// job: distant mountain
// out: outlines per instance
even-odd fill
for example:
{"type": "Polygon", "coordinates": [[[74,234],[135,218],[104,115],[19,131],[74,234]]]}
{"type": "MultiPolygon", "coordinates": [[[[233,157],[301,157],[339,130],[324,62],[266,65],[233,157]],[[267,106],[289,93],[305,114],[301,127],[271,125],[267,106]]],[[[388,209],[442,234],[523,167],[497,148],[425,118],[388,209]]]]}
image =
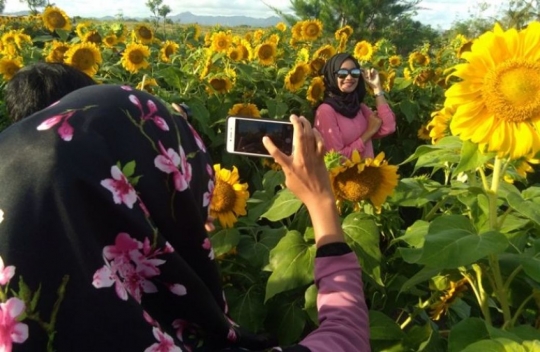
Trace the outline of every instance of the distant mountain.
{"type": "MultiPolygon", "coordinates": [[[[173,16],[166,17],[174,22],[185,24],[197,24],[207,26],[212,26],[219,25],[231,27],[239,26],[264,27],[269,27],[274,26],[282,20],[279,16],[273,16],[266,18],[258,18],[243,16],[201,16],[195,15],[190,12],[183,12],[173,16]]],[[[29,11],[18,11],[20,12],[8,13],[3,15],[22,16],[27,15],[29,11]]],[[[101,17],[97,17],[98,20],[114,20],[116,17],[108,16],[101,17]]],[[[150,16],[146,17],[140,17],[130,18],[130,20],[147,20],[150,16]]]]}
{"type": "Polygon", "coordinates": [[[201,16],[195,15],[190,12],[184,12],[167,18],[175,22],[179,22],[185,24],[196,24],[209,26],[220,25],[233,27],[242,25],[256,27],[267,27],[274,26],[282,20],[280,17],[274,16],[266,18],[256,18],[244,16],[201,16]]]}

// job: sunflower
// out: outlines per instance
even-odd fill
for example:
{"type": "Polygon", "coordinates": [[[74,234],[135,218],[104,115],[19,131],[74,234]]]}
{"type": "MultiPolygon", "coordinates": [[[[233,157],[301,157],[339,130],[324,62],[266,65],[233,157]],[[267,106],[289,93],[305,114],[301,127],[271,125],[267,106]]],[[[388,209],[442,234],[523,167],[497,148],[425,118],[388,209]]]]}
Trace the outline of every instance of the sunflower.
{"type": "Polygon", "coordinates": [[[3,76],[4,80],[9,80],[23,67],[22,60],[19,58],[14,58],[4,57],[0,59],[0,73],[3,76]]]}
{"type": "Polygon", "coordinates": [[[514,29],[504,31],[497,24],[493,30],[485,33],[475,40],[470,52],[463,53],[463,58],[468,62],[457,65],[452,75],[462,79],[447,90],[445,105],[456,106],[456,111],[450,124],[452,134],[457,135],[464,140],[469,140],[480,145],[483,150],[497,152],[499,157],[507,157],[517,159],[523,157],[533,158],[540,150],[540,53],[537,49],[540,45],[540,22],[533,22],[520,32],[514,29]]]}
{"type": "Polygon", "coordinates": [[[255,42],[259,42],[261,40],[265,33],[264,30],[260,29],[257,29],[253,34],[253,39],[255,42]]]}
{"type": "Polygon", "coordinates": [[[317,58],[309,62],[309,64],[311,73],[315,76],[318,76],[322,74],[322,67],[323,69],[325,62],[326,64],[326,60],[322,58],[317,58]]]}
{"type": "Polygon", "coordinates": [[[58,29],[67,31],[71,31],[71,24],[69,18],[64,11],[56,7],[52,6],[47,6],[44,11],[42,15],[42,20],[44,25],[49,31],[53,32],[58,29]]]}
{"type": "Polygon", "coordinates": [[[277,23],[275,27],[279,30],[279,31],[284,32],[287,30],[287,25],[284,23],[282,22],[278,22],[280,23],[277,23]]]}
{"type": "Polygon", "coordinates": [[[136,39],[142,44],[150,44],[153,42],[154,38],[154,34],[151,28],[143,24],[139,24],[141,25],[137,25],[133,31],[133,33],[136,39]]]}
{"type": "Polygon", "coordinates": [[[88,32],[84,35],[84,36],[82,40],[84,42],[89,42],[98,45],[102,43],[102,38],[98,31],[97,30],[93,30],[88,32]]]}
{"type": "Polygon", "coordinates": [[[323,99],[325,88],[322,77],[314,77],[308,89],[307,94],[307,100],[315,104],[321,100],[323,99]]]}
{"type": "Polygon", "coordinates": [[[212,201],[210,207],[210,215],[218,219],[222,227],[227,228],[232,228],[234,224],[237,220],[237,216],[246,215],[246,206],[249,195],[247,183],[239,183],[239,176],[237,168],[234,165],[232,171],[224,168],[222,169],[220,164],[215,164],[214,167],[216,181],[213,193],[212,201]]]}
{"type": "Polygon", "coordinates": [[[222,31],[218,31],[220,32],[213,33],[211,37],[211,47],[213,51],[218,52],[227,52],[232,43],[232,36],[222,31]]]}
{"type": "Polygon", "coordinates": [[[240,104],[235,104],[229,109],[228,114],[232,116],[258,117],[261,117],[260,112],[256,105],[251,103],[238,103],[240,104]]]}
{"type": "Polygon", "coordinates": [[[435,303],[430,306],[431,310],[430,314],[432,319],[432,320],[436,321],[440,319],[442,315],[446,314],[450,306],[455,300],[457,298],[463,296],[463,292],[469,288],[466,286],[467,282],[466,278],[455,282],[450,280],[450,286],[444,291],[440,297],[435,303]]]}
{"type": "Polygon", "coordinates": [[[309,61],[310,54],[308,48],[305,47],[298,50],[297,55],[296,62],[305,62],[309,61]]]}
{"type": "Polygon", "coordinates": [[[227,56],[233,61],[241,61],[243,58],[243,50],[237,47],[230,47],[227,53],[227,56]]]}
{"type": "Polygon", "coordinates": [[[382,152],[374,158],[367,158],[362,160],[358,151],[354,150],[350,159],[346,159],[344,163],[331,169],[330,171],[332,186],[337,200],[340,201],[344,200],[357,203],[368,199],[378,211],[389,195],[391,195],[398,182],[397,166],[388,164],[384,159],[385,155],[382,152]]]}
{"type": "Polygon", "coordinates": [[[422,124],[418,130],[417,133],[417,137],[421,140],[429,141],[431,139],[429,133],[430,131],[427,125],[426,124],[422,124]]]}
{"type": "Polygon", "coordinates": [[[242,60],[245,60],[250,61],[252,58],[253,54],[253,50],[250,44],[247,40],[243,39],[241,39],[239,43],[236,44],[237,49],[242,53],[242,60]]]}
{"type": "Polygon", "coordinates": [[[170,57],[176,53],[179,48],[179,44],[169,40],[167,40],[162,46],[160,50],[160,56],[161,60],[165,62],[169,62],[170,61],[170,57]]]}
{"type": "Polygon", "coordinates": [[[275,61],[276,59],[277,47],[275,43],[267,42],[260,44],[255,50],[256,55],[260,63],[265,66],[272,65],[275,61]]]}
{"type": "Polygon", "coordinates": [[[434,70],[432,69],[426,68],[428,69],[422,69],[418,72],[417,73],[413,80],[414,84],[420,87],[424,87],[429,83],[433,81],[436,76],[434,70]]]}
{"type": "Polygon", "coordinates": [[[328,59],[333,56],[336,52],[336,49],[331,45],[325,45],[321,47],[314,53],[313,58],[321,58],[328,59]]]}
{"type": "Polygon", "coordinates": [[[150,65],[146,59],[150,56],[150,50],[147,46],[134,43],[130,43],[132,44],[128,44],[122,56],[121,62],[123,67],[128,71],[132,73],[137,73],[141,69],[147,68],[150,65]]]}
{"type": "Polygon", "coordinates": [[[305,63],[301,62],[291,69],[288,73],[285,78],[285,85],[288,90],[292,92],[296,91],[302,87],[306,79],[307,75],[309,75],[310,71],[309,65],[305,63]]]}
{"type": "Polygon", "coordinates": [[[75,32],[76,32],[78,37],[82,40],[87,32],[89,31],[90,22],[85,21],[77,24],[76,27],[75,32]]]}
{"type": "Polygon", "coordinates": [[[473,43],[473,41],[471,40],[464,43],[458,48],[457,53],[457,57],[460,58],[463,56],[463,53],[468,52],[470,51],[473,43]]]}
{"type": "Polygon", "coordinates": [[[144,77],[143,81],[137,84],[136,89],[140,90],[144,90],[152,94],[154,93],[152,87],[159,87],[159,85],[155,79],[153,78],[148,78],[144,77]]]}
{"type": "Polygon", "coordinates": [[[336,40],[340,40],[343,38],[348,39],[353,33],[353,29],[351,26],[347,25],[339,29],[335,32],[335,38],[336,40]]]}
{"type": "Polygon", "coordinates": [[[210,94],[216,93],[223,94],[227,93],[232,89],[233,85],[233,84],[230,78],[225,76],[217,76],[209,79],[208,84],[209,82],[209,87],[207,87],[207,92],[210,94]]]}
{"type": "Polygon", "coordinates": [[[442,109],[431,114],[432,120],[428,123],[427,127],[429,131],[429,135],[431,138],[433,145],[440,139],[450,134],[449,131],[449,125],[452,118],[455,112],[455,108],[446,106],[442,108],[442,109]]]}
{"type": "Polygon", "coordinates": [[[344,52],[347,44],[348,38],[344,36],[342,36],[339,41],[339,46],[338,44],[337,52],[344,52]]]}
{"type": "Polygon", "coordinates": [[[396,67],[401,65],[402,61],[401,56],[397,55],[392,55],[394,56],[390,56],[389,61],[389,65],[392,67],[396,67]]]}
{"type": "Polygon", "coordinates": [[[115,47],[118,43],[118,37],[114,34],[110,34],[103,38],[103,42],[106,47],[111,48],[115,47]]]}
{"type": "Polygon", "coordinates": [[[295,23],[291,29],[292,35],[292,39],[296,41],[300,41],[303,40],[303,35],[302,31],[303,21],[301,21],[296,23],[295,23]]]}
{"type": "Polygon", "coordinates": [[[70,48],[71,46],[67,43],[61,42],[54,40],[52,42],[48,42],[47,45],[48,46],[50,51],[49,52],[45,60],[47,62],[53,63],[57,62],[58,63],[62,63],[64,62],[65,54],[70,48]]]}
{"type": "Polygon", "coordinates": [[[371,44],[369,42],[365,41],[361,41],[356,44],[354,50],[354,57],[360,61],[369,61],[371,58],[373,54],[373,48],[371,44]]]}
{"type": "Polygon", "coordinates": [[[86,74],[91,77],[95,75],[102,61],[101,53],[95,44],[91,43],[80,43],[72,46],[65,54],[65,63],[78,69],[86,74]]]}
{"type": "Polygon", "coordinates": [[[419,66],[425,66],[429,65],[430,61],[430,57],[420,52],[414,52],[409,55],[409,60],[408,60],[411,71],[412,70],[419,66]]]}
{"type": "Polygon", "coordinates": [[[302,28],[301,27],[302,33],[303,40],[304,39],[310,41],[314,41],[320,37],[322,35],[323,25],[321,21],[316,19],[314,20],[309,20],[303,21],[302,28]]]}

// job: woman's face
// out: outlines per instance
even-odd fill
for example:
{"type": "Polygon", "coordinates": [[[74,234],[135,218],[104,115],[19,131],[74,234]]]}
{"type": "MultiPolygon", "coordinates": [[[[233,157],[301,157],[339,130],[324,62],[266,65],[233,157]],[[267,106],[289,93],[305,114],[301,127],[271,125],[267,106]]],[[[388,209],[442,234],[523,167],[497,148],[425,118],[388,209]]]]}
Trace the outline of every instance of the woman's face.
{"type": "MultiPolygon", "coordinates": [[[[345,71],[336,73],[337,81],[337,85],[340,90],[345,93],[349,93],[353,92],[356,88],[359,82],[359,76],[356,78],[352,76],[350,70],[358,69],[354,62],[349,59],[342,63],[340,70],[347,70],[350,72],[345,72],[345,71]],[[344,72],[346,75],[345,77],[343,74],[344,72]]],[[[356,73],[357,72],[353,72],[353,75],[356,73]]],[[[357,73],[360,73],[359,69],[357,73]]]]}

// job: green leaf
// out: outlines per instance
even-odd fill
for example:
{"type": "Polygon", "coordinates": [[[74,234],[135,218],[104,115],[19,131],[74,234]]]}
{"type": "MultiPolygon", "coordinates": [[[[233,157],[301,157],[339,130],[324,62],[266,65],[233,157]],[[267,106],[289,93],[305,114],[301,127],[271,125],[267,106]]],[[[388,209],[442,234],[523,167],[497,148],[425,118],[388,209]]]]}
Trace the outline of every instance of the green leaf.
{"type": "Polygon", "coordinates": [[[503,345],[496,341],[487,340],[483,340],[472,344],[466,347],[466,348],[460,351],[464,352],[505,352],[507,351],[503,345]]]}
{"type": "Polygon", "coordinates": [[[384,285],[381,278],[381,272],[380,268],[382,257],[380,249],[380,239],[379,228],[373,219],[368,215],[361,213],[352,213],[345,218],[342,224],[343,231],[346,235],[346,239],[357,255],[360,261],[362,269],[367,274],[376,282],[383,287],[384,285]]]}
{"type": "Polygon", "coordinates": [[[230,229],[223,229],[216,232],[212,234],[210,238],[215,255],[215,256],[219,256],[229,252],[236,246],[238,245],[240,239],[240,235],[238,230],[234,228],[230,229]]]}
{"type": "Polygon", "coordinates": [[[284,189],[280,191],[270,207],[265,213],[261,215],[261,218],[266,218],[271,221],[278,221],[288,217],[292,215],[298,211],[303,204],[289,189],[284,189]]]}
{"type": "Polygon", "coordinates": [[[270,170],[264,174],[263,179],[263,185],[265,190],[271,194],[275,194],[277,186],[278,187],[285,182],[285,177],[283,171],[278,171],[270,170]]]}
{"type": "Polygon", "coordinates": [[[414,224],[407,228],[404,235],[396,238],[391,242],[393,243],[397,241],[401,241],[406,242],[409,246],[417,248],[421,248],[423,246],[425,238],[428,232],[429,227],[430,223],[423,220],[417,220],[414,224]]]}
{"type": "MultiPolygon", "coordinates": [[[[473,343],[490,337],[484,321],[478,318],[470,318],[457,323],[450,331],[448,342],[448,352],[459,352],[464,351],[465,347],[473,343]]],[[[484,350],[476,350],[480,352],[484,350]]]]}
{"type": "Polygon", "coordinates": [[[271,118],[276,119],[283,120],[287,114],[289,110],[289,108],[287,104],[283,102],[272,99],[270,99],[266,101],[266,105],[268,110],[268,117],[271,118]]]}
{"type": "Polygon", "coordinates": [[[260,285],[253,285],[243,292],[230,287],[226,292],[230,311],[231,318],[239,325],[249,327],[252,333],[256,333],[262,330],[267,314],[267,308],[264,304],[264,288],[260,285]]]}
{"type": "Polygon", "coordinates": [[[523,257],[520,261],[523,267],[524,271],[527,275],[528,276],[537,282],[540,283],[540,258],[534,257],[523,257]]]}
{"type": "Polygon", "coordinates": [[[304,295],[305,301],[304,309],[314,324],[319,325],[318,315],[317,302],[317,296],[318,292],[317,288],[315,284],[309,286],[304,295]]]}
{"type": "Polygon", "coordinates": [[[266,290],[266,301],[278,293],[293,289],[303,285],[306,285],[313,281],[313,272],[316,247],[306,243],[301,235],[296,231],[291,231],[284,236],[275,248],[270,251],[270,259],[269,266],[273,271],[268,280],[266,290]]]}
{"type": "Polygon", "coordinates": [[[406,99],[403,99],[399,104],[399,108],[401,111],[405,116],[409,124],[410,123],[411,123],[419,118],[419,116],[418,105],[414,102],[410,100],[406,99]]]}
{"type": "MultiPolygon", "coordinates": [[[[461,149],[462,143],[459,137],[453,136],[448,136],[443,138],[433,145],[423,145],[419,146],[411,156],[401,163],[401,165],[412,161],[416,159],[424,158],[424,161],[421,163],[427,163],[428,160],[436,158],[434,157],[425,157],[432,153],[446,153],[451,156],[451,160],[447,160],[457,164],[459,161],[459,154],[461,149]]],[[[421,166],[417,165],[416,164],[415,171],[421,166]]],[[[433,166],[438,166],[432,160],[433,166]]],[[[446,160],[443,159],[442,158],[441,163],[444,163],[446,160]]],[[[440,154],[436,157],[439,158],[440,154]]]]}
{"type": "Polygon", "coordinates": [[[403,284],[400,290],[400,292],[406,292],[418,284],[429,280],[435,276],[439,273],[439,269],[432,269],[424,267],[423,269],[422,269],[409,279],[403,284]]]}
{"type": "Polygon", "coordinates": [[[510,206],[522,215],[536,223],[538,225],[540,225],[540,208],[537,203],[528,200],[524,200],[520,194],[514,193],[508,193],[506,198],[510,206]]]}
{"type": "Polygon", "coordinates": [[[125,176],[129,178],[130,177],[134,174],[136,166],[136,164],[135,160],[133,160],[124,165],[123,169],[122,167],[122,172],[125,176]]]}
{"type": "Polygon", "coordinates": [[[255,267],[263,269],[268,264],[270,251],[275,247],[286,232],[286,228],[282,227],[283,228],[274,229],[267,227],[254,228],[255,233],[251,235],[242,235],[237,247],[238,255],[246,259],[255,267]]]}
{"type": "Polygon", "coordinates": [[[406,347],[411,351],[424,351],[426,347],[430,342],[434,334],[432,326],[428,322],[422,326],[415,325],[410,329],[408,330],[404,339],[403,344],[406,347]]]}
{"type": "Polygon", "coordinates": [[[486,154],[479,152],[478,145],[470,141],[463,141],[461,152],[461,157],[458,166],[453,170],[453,174],[456,175],[462,172],[474,170],[483,165],[495,156],[492,154],[486,154]]]}
{"type": "Polygon", "coordinates": [[[507,247],[509,243],[507,238],[501,233],[494,231],[487,232],[479,235],[460,229],[449,229],[444,231],[426,236],[422,256],[417,262],[433,268],[455,268],[471,264],[491,254],[495,254],[503,252],[507,247]]]}
{"type": "Polygon", "coordinates": [[[405,334],[397,323],[389,317],[383,313],[378,311],[369,311],[370,338],[372,340],[400,340],[405,337],[405,334]]]}
{"type": "Polygon", "coordinates": [[[276,333],[281,345],[288,345],[298,341],[304,329],[306,322],[306,315],[302,308],[298,305],[297,301],[289,301],[287,300],[282,302],[278,301],[276,305],[269,306],[269,317],[268,315],[269,324],[274,332],[276,333]]]}

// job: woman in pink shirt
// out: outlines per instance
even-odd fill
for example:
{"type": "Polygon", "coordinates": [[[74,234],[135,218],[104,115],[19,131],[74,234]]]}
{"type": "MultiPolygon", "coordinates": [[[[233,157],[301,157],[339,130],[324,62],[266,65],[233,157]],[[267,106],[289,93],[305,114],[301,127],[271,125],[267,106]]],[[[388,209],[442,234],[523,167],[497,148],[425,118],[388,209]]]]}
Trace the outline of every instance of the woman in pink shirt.
{"type": "Polygon", "coordinates": [[[353,150],[358,150],[363,157],[374,157],[374,153],[372,139],[384,137],[394,132],[396,127],[395,116],[385,99],[378,72],[374,69],[362,70],[357,60],[348,53],[338,53],[328,60],[323,69],[325,88],[325,96],[321,105],[317,108],[315,118],[315,127],[321,134],[326,147],[326,151],[334,150],[350,158],[353,150]],[[374,92],[376,103],[376,112],[372,111],[363,101],[366,94],[366,83],[374,92]]]}

